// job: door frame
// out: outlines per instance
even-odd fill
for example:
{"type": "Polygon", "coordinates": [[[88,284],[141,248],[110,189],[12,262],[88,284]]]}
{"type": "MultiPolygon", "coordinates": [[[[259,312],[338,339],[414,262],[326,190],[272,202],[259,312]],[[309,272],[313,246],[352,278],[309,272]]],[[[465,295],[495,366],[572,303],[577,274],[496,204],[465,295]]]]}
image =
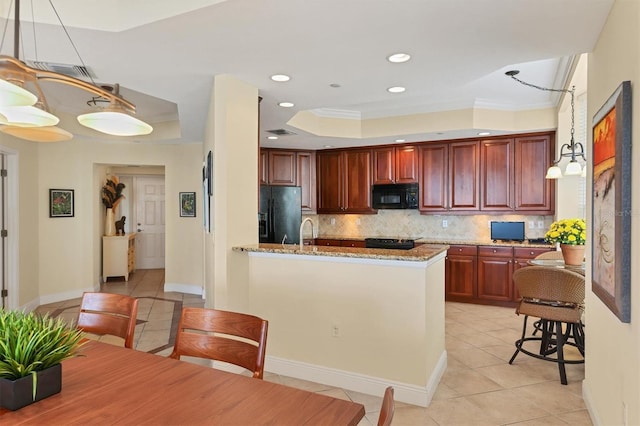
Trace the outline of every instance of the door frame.
{"type": "Polygon", "coordinates": [[[19,220],[20,216],[19,211],[18,184],[18,152],[0,145],[0,152],[4,155],[5,161],[5,166],[8,172],[5,181],[5,189],[1,203],[5,203],[5,228],[8,233],[5,253],[0,247],[0,252],[4,257],[5,261],[4,266],[4,270],[1,271],[7,283],[6,288],[8,292],[6,303],[8,309],[17,309],[19,301],[19,271],[18,267],[19,263],[19,220]],[[8,206],[16,206],[13,208],[8,208],[8,206]]]}

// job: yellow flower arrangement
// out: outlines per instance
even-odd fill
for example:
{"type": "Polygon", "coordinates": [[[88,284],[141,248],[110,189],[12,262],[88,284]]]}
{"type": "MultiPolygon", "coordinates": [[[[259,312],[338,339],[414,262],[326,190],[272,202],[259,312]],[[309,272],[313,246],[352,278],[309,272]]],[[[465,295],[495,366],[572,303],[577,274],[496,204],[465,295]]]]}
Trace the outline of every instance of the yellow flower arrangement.
{"type": "Polygon", "coordinates": [[[573,245],[584,245],[586,240],[586,224],[583,219],[575,218],[563,219],[552,223],[545,235],[545,239],[547,242],[573,245]]]}

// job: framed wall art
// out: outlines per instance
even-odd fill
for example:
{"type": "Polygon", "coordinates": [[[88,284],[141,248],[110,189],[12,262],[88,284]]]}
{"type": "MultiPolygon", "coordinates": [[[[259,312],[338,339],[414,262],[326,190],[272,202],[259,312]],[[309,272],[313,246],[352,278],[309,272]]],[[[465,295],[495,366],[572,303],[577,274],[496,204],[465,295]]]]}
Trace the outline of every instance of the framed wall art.
{"type": "Polygon", "coordinates": [[[630,322],[630,301],[631,224],[631,120],[631,85],[629,81],[624,81],[595,115],[593,121],[593,150],[592,219],[593,223],[592,242],[592,290],[615,315],[623,322],[630,322]]]}
{"type": "Polygon", "coordinates": [[[74,189],[49,189],[49,218],[70,217],[74,217],[74,189]]]}
{"type": "Polygon", "coordinates": [[[196,217],[196,192],[179,192],[180,217],[196,217]]]}

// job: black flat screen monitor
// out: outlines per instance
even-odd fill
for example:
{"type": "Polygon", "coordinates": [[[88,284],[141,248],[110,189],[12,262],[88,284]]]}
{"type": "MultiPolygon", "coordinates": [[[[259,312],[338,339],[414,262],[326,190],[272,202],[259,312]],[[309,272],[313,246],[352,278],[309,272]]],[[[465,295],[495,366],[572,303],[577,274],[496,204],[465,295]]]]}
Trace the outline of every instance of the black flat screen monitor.
{"type": "Polygon", "coordinates": [[[491,239],[495,241],[496,240],[519,241],[524,241],[525,237],[525,233],[524,222],[499,222],[491,221],[491,239]]]}

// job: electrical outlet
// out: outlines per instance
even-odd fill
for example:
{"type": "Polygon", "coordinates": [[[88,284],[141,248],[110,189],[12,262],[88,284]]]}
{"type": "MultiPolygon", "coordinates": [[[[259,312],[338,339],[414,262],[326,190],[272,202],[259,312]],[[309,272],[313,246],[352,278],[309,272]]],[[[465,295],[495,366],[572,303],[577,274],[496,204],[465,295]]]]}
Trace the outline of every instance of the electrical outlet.
{"type": "Polygon", "coordinates": [[[334,324],[332,328],[332,336],[334,337],[338,337],[340,336],[340,332],[339,327],[338,325],[334,324]]]}
{"type": "Polygon", "coordinates": [[[628,413],[627,406],[625,402],[622,403],[623,411],[623,425],[626,426],[628,425],[628,413]]]}
{"type": "Polygon", "coordinates": [[[358,219],[357,218],[355,222],[356,224],[357,225],[361,225],[361,219],[359,218],[358,219]]]}
{"type": "Polygon", "coordinates": [[[544,221],[538,221],[538,229],[543,229],[544,227],[544,221]]]}
{"type": "Polygon", "coordinates": [[[533,221],[529,221],[528,224],[528,228],[531,229],[535,229],[535,222],[533,221]]]}
{"type": "Polygon", "coordinates": [[[443,228],[447,228],[448,226],[448,220],[444,219],[442,221],[442,226],[443,228]]]}
{"type": "Polygon", "coordinates": [[[330,220],[330,224],[333,225],[335,225],[335,218],[331,218],[330,220]]]}
{"type": "Polygon", "coordinates": [[[487,226],[489,228],[491,228],[491,222],[493,221],[489,220],[488,219],[487,226]]]}

